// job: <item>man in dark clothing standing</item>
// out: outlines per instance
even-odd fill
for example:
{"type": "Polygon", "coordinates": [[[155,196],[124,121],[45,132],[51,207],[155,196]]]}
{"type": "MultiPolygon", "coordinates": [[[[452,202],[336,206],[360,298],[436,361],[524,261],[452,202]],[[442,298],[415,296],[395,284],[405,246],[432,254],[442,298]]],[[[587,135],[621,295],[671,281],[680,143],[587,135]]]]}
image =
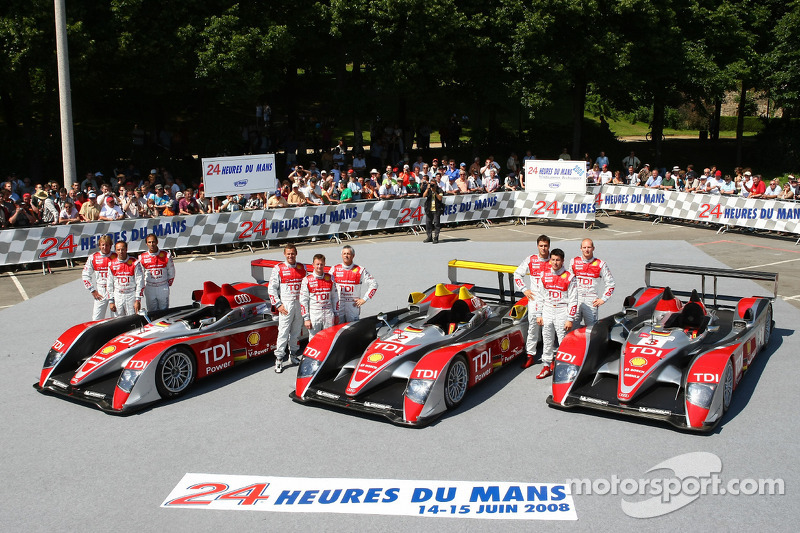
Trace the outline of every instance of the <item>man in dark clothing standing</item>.
{"type": "Polygon", "coordinates": [[[422,197],[425,203],[426,223],[426,229],[427,237],[423,242],[431,242],[437,244],[441,226],[440,221],[440,217],[444,209],[442,200],[443,192],[435,179],[432,179],[428,182],[423,182],[422,186],[423,188],[422,197]],[[435,234],[433,231],[435,227],[435,234]]]}

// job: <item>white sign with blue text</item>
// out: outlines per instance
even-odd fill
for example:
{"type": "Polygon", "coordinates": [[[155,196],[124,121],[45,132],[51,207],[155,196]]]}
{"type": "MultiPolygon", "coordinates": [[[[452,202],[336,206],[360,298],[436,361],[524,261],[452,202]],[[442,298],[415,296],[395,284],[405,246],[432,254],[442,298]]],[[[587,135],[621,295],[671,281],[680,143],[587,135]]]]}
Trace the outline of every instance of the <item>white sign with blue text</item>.
{"type": "Polygon", "coordinates": [[[225,157],[203,158],[202,163],[204,189],[207,197],[240,194],[248,194],[274,191],[277,187],[277,181],[275,169],[275,154],[260,154],[258,155],[249,155],[225,157]]]}
{"type": "Polygon", "coordinates": [[[525,160],[524,177],[525,191],[530,192],[571,193],[586,194],[586,165],[581,161],[557,160],[537,160],[525,160]]]}
{"type": "Polygon", "coordinates": [[[308,513],[338,513],[417,516],[446,518],[549,520],[578,520],[569,486],[564,484],[525,482],[477,482],[455,481],[322,478],[299,478],[187,473],[162,504],[163,508],[181,508],[308,513]]]}

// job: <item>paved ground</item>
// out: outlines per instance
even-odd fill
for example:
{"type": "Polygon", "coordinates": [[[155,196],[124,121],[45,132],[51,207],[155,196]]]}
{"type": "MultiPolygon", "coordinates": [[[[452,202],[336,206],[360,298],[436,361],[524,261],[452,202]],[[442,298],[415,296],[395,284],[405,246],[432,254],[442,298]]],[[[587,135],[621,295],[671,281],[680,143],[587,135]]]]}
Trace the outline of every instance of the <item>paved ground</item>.
{"type": "MultiPolygon", "coordinates": [[[[4,425],[0,440],[5,459],[0,462],[0,514],[5,531],[106,531],[134,526],[137,531],[294,531],[415,530],[454,531],[531,531],[530,523],[439,518],[165,509],[158,507],[187,472],[319,478],[407,479],[560,483],[568,479],[608,480],[670,477],[672,472],[653,468],[682,454],[706,452],[722,460],[722,481],[779,479],[785,482],[785,496],[706,495],[674,513],[644,521],[625,516],[620,501],[642,499],[617,495],[575,495],[578,522],[547,524],[552,531],[697,530],[759,530],[792,531],[800,515],[793,496],[800,481],[800,468],[790,458],[799,456],[797,406],[800,396],[796,376],[800,339],[793,334],[800,317],[797,296],[775,303],[776,328],[771,342],[747,373],[720,428],[709,435],[686,434],[660,425],[592,413],[559,411],[545,405],[549,386],[515,365],[470,392],[459,410],[420,430],[398,427],[370,417],[296,404],[286,398],[295,381],[292,371],[276,374],[269,369],[270,361],[256,362],[196,386],[186,397],[122,418],[35,392],[32,387],[51,341],[72,324],[89,317],[90,303],[74,269],[58,268],[52,276],[30,271],[14,275],[31,299],[24,301],[10,277],[3,276],[0,296],[12,307],[0,309],[0,417],[4,425]]],[[[597,241],[598,255],[610,260],[619,288],[601,314],[613,313],[624,297],[642,284],[642,266],[649,261],[795,272],[799,256],[793,240],[738,234],[721,235],[703,227],[653,226],[642,220],[602,218],[609,224],[593,230],[547,223],[447,230],[436,247],[406,235],[360,237],[356,241],[357,261],[369,267],[382,286],[368,313],[402,306],[408,291],[423,289],[444,278],[446,260],[456,258],[514,263],[532,251],[537,234],[550,234],[555,245],[576,253],[579,239],[589,234],[597,241]]],[[[219,282],[249,279],[250,251],[180,259],[172,304],[188,304],[190,291],[207,279],[219,282]]],[[[301,261],[318,251],[336,258],[339,245],[317,242],[300,247],[301,261]]],[[[800,295],[796,274],[782,277],[781,294],[800,295]]],[[[748,295],[759,291],[759,287],[746,281],[735,287],[748,295]]],[[[479,284],[492,282],[492,274],[480,273],[479,284]]],[[[279,248],[257,255],[278,259],[279,248]]]]}
{"type": "MultiPolygon", "coordinates": [[[[692,224],[652,223],[643,217],[629,216],[602,216],[597,220],[595,229],[586,230],[579,224],[529,220],[528,225],[517,225],[510,222],[497,223],[489,230],[470,225],[447,229],[442,233],[443,239],[460,242],[493,242],[535,239],[540,233],[546,233],[555,241],[579,241],[586,237],[598,240],[635,241],[644,240],[683,240],[731,268],[747,270],[762,270],[780,273],[779,296],[792,305],[800,309],[800,277],[796,274],[800,259],[800,246],[795,245],[799,236],[790,237],[736,230],[718,235],[716,228],[692,224]]],[[[28,270],[5,267],[5,274],[0,274],[0,309],[10,306],[80,277],[82,263],[80,259],[72,269],[59,262],[52,267],[53,274],[42,275],[41,265],[35,264],[28,270]]],[[[219,259],[251,254],[250,249],[234,250],[227,246],[224,251],[208,254],[181,252],[177,262],[219,259]]],[[[355,247],[361,242],[414,241],[422,238],[401,233],[384,234],[366,234],[351,241],[355,247]]],[[[625,257],[611,257],[599,247],[595,253],[613,265],[620,261],[625,261],[625,257]]],[[[573,249],[566,249],[567,257],[578,254],[578,243],[573,249]]],[[[306,242],[306,246],[319,247],[326,245],[327,240],[315,243],[306,242]]],[[[671,262],[682,264],[687,261],[677,254],[671,262]]],[[[257,246],[253,249],[257,252],[261,249],[257,246]]],[[[521,250],[519,256],[524,255],[525,250],[521,250]]]]}

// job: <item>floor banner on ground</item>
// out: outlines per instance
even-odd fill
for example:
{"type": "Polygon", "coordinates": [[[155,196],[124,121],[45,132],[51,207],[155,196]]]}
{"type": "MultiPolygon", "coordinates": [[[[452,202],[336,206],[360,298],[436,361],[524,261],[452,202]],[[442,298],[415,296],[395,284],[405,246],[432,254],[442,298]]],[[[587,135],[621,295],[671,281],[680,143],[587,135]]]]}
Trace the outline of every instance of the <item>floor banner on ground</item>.
{"type": "Polygon", "coordinates": [[[565,484],[541,483],[483,482],[418,480],[307,478],[205,474],[187,473],[164,501],[160,507],[223,510],[309,513],[337,513],[422,516],[441,518],[548,520],[578,520],[569,486],[565,484]]]}

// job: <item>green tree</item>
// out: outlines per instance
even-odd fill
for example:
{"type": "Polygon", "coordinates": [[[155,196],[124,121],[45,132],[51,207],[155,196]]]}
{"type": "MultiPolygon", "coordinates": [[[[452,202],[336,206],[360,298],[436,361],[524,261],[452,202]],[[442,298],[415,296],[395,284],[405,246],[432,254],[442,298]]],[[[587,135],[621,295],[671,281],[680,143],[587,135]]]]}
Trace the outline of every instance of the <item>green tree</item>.
{"type": "Polygon", "coordinates": [[[522,0],[504,0],[497,16],[515,21],[511,34],[512,38],[504,43],[503,49],[509,57],[508,68],[518,76],[518,84],[524,105],[535,115],[538,110],[551,105],[560,94],[569,94],[572,102],[572,138],[571,151],[574,158],[581,155],[582,126],[587,90],[591,82],[601,95],[620,81],[621,69],[626,67],[630,44],[621,37],[620,28],[628,1],[616,0],[545,0],[538,2],[526,2],[522,0]]]}

